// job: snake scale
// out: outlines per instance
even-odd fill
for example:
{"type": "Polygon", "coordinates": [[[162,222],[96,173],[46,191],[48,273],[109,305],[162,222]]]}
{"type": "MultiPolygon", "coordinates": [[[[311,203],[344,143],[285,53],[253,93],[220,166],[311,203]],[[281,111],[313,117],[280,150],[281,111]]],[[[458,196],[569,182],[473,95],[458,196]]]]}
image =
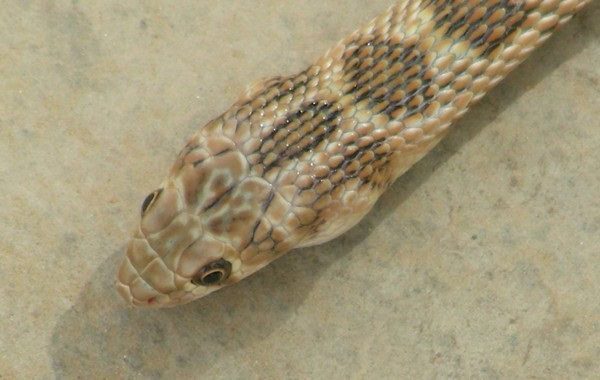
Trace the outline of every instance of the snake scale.
{"type": "Polygon", "coordinates": [[[171,306],[188,302],[236,282],[258,270],[291,249],[323,243],[345,232],[361,220],[388,187],[441,140],[453,123],[566,22],[590,0],[400,0],[387,11],[341,41],[312,65],[297,75],[276,77],[260,81],[247,89],[233,106],[199,130],[187,143],[176,159],[166,180],[143,201],[141,221],[130,242],[117,276],[117,287],[124,299],[137,306],[171,306]]]}

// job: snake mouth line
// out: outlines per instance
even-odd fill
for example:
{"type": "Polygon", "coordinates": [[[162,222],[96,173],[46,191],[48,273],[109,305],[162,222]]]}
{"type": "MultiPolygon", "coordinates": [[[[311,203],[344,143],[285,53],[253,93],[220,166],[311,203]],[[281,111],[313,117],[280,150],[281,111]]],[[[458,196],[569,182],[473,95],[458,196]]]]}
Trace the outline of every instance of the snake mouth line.
{"type": "Polygon", "coordinates": [[[173,307],[187,303],[191,302],[195,297],[185,297],[185,295],[191,295],[191,292],[186,292],[184,296],[180,297],[174,298],[169,297],[168,302],[161,302],[164,298],[151,297],[144,301],[138,300],[132,295],[130,286],[122,283],[117,280],[116,283],[117,291],[127,303],[133,306],[153,308],[173,307]]]}

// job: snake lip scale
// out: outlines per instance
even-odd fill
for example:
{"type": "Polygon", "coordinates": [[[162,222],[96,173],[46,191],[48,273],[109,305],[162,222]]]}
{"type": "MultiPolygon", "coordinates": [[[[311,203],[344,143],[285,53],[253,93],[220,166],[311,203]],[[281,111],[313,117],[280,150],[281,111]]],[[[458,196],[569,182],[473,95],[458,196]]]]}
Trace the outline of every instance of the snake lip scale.
{"type": "Polygon", "coordinates": [[[247,277],[293,248],[317,245],[339,236],[360,221],[389,186],[436,145],[462,115],[591,0],[400,0],[379,16],[341,41],[305,70],[295,75],[274,77],[260,81],[249,87],[226,112],[209,122],[191,137],[172,165],[168,177],[142,203],[142,215],[117,274],[117,289],[126,300],[136,306],[161,307],[186,303],[247,277]]]}

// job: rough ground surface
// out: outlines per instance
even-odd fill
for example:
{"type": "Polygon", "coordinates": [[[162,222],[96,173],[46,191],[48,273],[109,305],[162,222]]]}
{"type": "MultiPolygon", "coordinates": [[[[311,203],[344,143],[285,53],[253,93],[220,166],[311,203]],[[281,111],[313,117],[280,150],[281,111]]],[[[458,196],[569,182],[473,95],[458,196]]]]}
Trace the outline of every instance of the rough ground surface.
{"type": "Polygon", "coordinates": [[[294,251],[247,280],[194,303],[171,310],[135,310],[127,307],[114,290],[113,278],[125,244],[138,217],[140,202],[159,182],[187,137],[234,101],[245,85],[261,77],[301,70],[340,38],[387,7],[392,0],[280,1],[27,1],[3,1],[0,17],[0,177],[0,378],[138,378],[248,378],[405,377],[432,378],[593,377],[600,373],[600,125],[600,1],[591,4],[465,117],[446,141],[394,185],[362,223],[341,238],[317,248],[294,251]]]}

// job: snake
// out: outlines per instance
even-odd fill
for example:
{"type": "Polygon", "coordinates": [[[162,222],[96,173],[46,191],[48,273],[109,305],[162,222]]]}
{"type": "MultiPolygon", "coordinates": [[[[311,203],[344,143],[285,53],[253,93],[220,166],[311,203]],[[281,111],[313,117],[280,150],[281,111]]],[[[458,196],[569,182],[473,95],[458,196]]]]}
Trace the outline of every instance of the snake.
{"type": "Polygon", "coordinates": [[[166,307],[188,303],[247,277],[293,249],[317,245],[331,240],[352,228],[370,211],[380,196],[399,177],[437,145],[460,117],[591,0],[400,0],[391,5],[386,11],[349,35],[300,73],[263,79],[247,87],[231,107],[201,128],[190,138],[173,163],[165,180],[142,201],[140,218],[117,273],[116,288],[126,301],[135,306],[166,307]]]}

